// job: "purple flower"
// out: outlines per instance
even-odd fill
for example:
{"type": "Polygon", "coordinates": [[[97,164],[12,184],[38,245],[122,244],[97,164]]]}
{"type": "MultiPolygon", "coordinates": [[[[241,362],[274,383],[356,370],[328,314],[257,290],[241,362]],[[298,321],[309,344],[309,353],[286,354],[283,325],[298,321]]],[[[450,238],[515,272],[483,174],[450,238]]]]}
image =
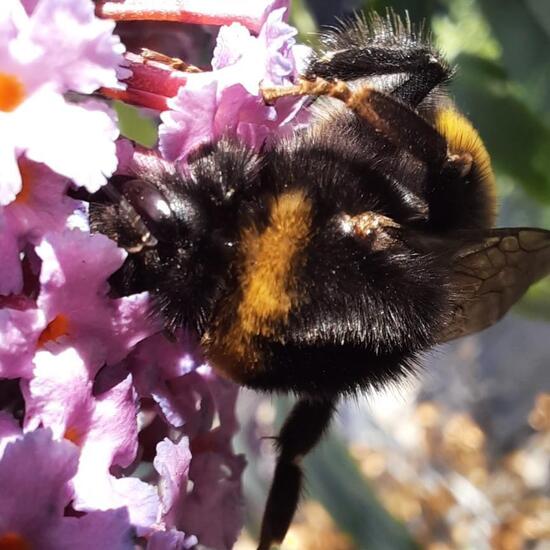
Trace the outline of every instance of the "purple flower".
{"type": "Polygon", "coordinates": [[[218,550],[231,549],[244,522],[241,476],[246,461],[232,450],[232,438],[239,426],[235,414],[237,386],[221,378],[206,364],[195,336],[182,330],[167,340],[147,292],[119,297],[109,281],[128,255],[104,235],[90,233],[86,203],[67,197],[70,187],[82,186],[95,193],[113,173],[135,176],[165,174],[183,168],[178,163],[201,144],[230,134],[257,149],[299,126],[308,118],[303,99],[286,98],[267,106],[262,97],[261,87],[291,84],[299,73],[304,50],[295,44],[295,30],[286,23],[288,0],[237,1],[224,4],[214,0],[186,3],[186,16],[195,21],[229,25],[220,29],[210,71],[190,73],[130,53],[123,59],[124,46],[113,32],[114,24],[93,14],[130,14],[141,9],[183,11],[179,2],[166,1],[161,9],[151,0],[1,0],[0,5],[0,341],[0,380],[15,411],[24,398],[23,425],[6,411],[0,411],[0,547],[190,550],[199,544],[218,550]],[[106,102],[80,96],[97,91],[161,111],[160,149],[146,150],[119,139],[113,112],[106,102]]]}
{"type": "Polygon", "coordinates": [[[61,233],[49,233],[35,250],[41,262],[39,280],[40,286],[37,302],[23,296],[17,300],[13,298],[0,302],[0,342],[0,377],[13,378],[28,378],[32,376],[33,359],[38,348],[48,347],[51,342],[62,341],[69,343],[77,348],[80,356],[84,357],[89,371],[95,373],[104,363],[113,364],[123,359],[136,343],[159,330],[159,325],[149,315],[149,301],[146,293],[115,299],[109,298],[107,279],[122,263],[125,253],[103,235],[91,235],[78,230],[66,230],[61,233]]]}
{"type": "Polygon", "coordinates": [[[109,472],[113,466],[127,467],[134,461],[137,450],[137,401],[130,376],[100,396],[92,394],[93,380],[85,363],[74,349],[59,347],[51,351],[41,351],[36,354],[33,378],[23,386],[26,405],[25,429],[30,432],[42,425],[50,428],[57,439],[68,439],[77,445],[80,450],[78,469],[75,473],[73,483],[75,493],[73,505],[76,510],[105,510],[121,507],[127,508],[132,524],[141,532],[149,530],[157,521],[159,505],[156,488],[135,478],[116,478],[109,472]]]}
{"type": "Polygon", "coordinates": [[[147,550],[188,550],[195,547],[198,541],[195,536],[188,537],[183,532],[172,529],[169,530],[156,532],[148,539],[147,550]]]}
{"type": "MultiPolygon", "coordinates": [[[[12,307],[5,307],[0,309],[0,378],[29,378],[32,374],[33,366],[32,362],[37,344],[41,334],[46,326],[45,316],[41,311],[31,307],[27,309],[16,309],[12,307]]],[[[23,300],[29,304],[33,302],[29,300],[23,300]]]]}
{"type": "Polygon", "coordinates": [[[6,446],[11,442],[16,440],[21,434],[21,430],[19,425],[13,417],[8,413],[0,411],[0,461],[6,446]]]}
{"type": "Polygon", "coordinates": [[[209,430],[214,412],[212,407],[202,405],[202,397],[209,392],[202,377],[195,370],[202,362],[197,342],[187,333],[179,331],[174,341],[169,341],[161,334],[157,334],[139,343],[127,361],[129,368],[133,374],[138,393],[145,398],[151,398],[158,406],[166,421],[176,428],[182,428],[185,424],[187,433],[192,433],[201,428],[209,430]]]}
{"type": "Polygon", "coordinates": [[[22,155],[18,162],[22,183],[22,187],[15,200],[6,206],[0,208],[0,254],[5,259],[2,279],[0,283],[0,294],[20,294],[23,288],[23,272],[19,256],[26,248],[29,243],[37,244],[47,231],[61,231],[68,223],[78,203],[66,196],[65,192],[70,184],[69,180],[56,174],[43,164],[31,162],[22,155]]]}
{"type": "Polygon", "coordinates": [[[167,438],[157,444],[157,452],[154,462],[154,466],[159,475],[159,482],[158,484],[162,510],[162,518],[165,523],[170,526],[175,526],[175,514],[178,510],[182,496],[184,497],[187,487],[189,468],[192,456],[189,447],[189,442],[187,437],[183,437],[178,444],[175,444],[167,438]]]}
{"type": "Polygon", "coordinates": [[[243,520],[243,499],[241,489],[241,475],[245,465],[244,457],[228,453],[204,452],[193,456],[190,472],[190,477],[193,482],[193,490],[184,500],[180,509],[181,518],[179,522],[185,532],[193,533],[203,545],[219,550],[229,550],[233,547],[241,528],[243,520]],[[218,518],[218,521],[212,522],[212,518],[218,518]]]}
{"type": "Polygon", "coordinates": [[[140,343],[126,361],[135,376],[136,386],[141,395],[153,399],[168,422],[189,437],[192,458],[187,472],[188,456],[187,438],[183,438],[177,446],[167,440],[158,443],[155,467],[160,475],[161,499],[166,525],[196,536],[200,543],[220,550],[232,547],[241,528],[243,516],[243,505],[240,477],[245,465],[244,457],[233,454],[231,439],[239,427],[234,411],[238,388],[234,384],[217,376],[209,366],[203,364],[198,344],[186,333],[180,332],[176,341],[170,343],[160,335],[155,335],[140,343]],[[193,491],[187,491],[187,477],[193,481],[193,491]],[[209,518],[221,518],[214,525],[209,518]],[[217,412],[219,425],[213,426],[217,412]]]}
{"type": "Polygon", "coordinates": [[[137,342],[159,330],[160,326],[150,317],[148,297],[146,293],[115,299],[108,298],[109,286],[106,279],[122,265],[126,253],[103,235],[91,235],[78,230],[67,230],[62,233],[52,233],[47,235],[35,250],[42,261],[40,276],[40,292],[37,302],[38,307],[43,311],[49,324],[54,328],[51,340],[63,339],[78,349],[81,356],[86,357],[90,369],[97,371],[104,363],[113,364],[124,358],[137,342]]]}
{"type": "Polygon", "coordinates": [[[95,18],[92,3],[87,0],[39,0],[22,4],[16,0],[8,0],[0,4],[0,204],[9,204],[21,190],[22,179],[17,163],[21,154],[25,153],[28,159],[46,164],[56,172],[93,191],[97,190],[116,167],[115,141],[118,132],[112,111],[100,102],[90,101],[74,104],[67,102],[63,95],[68,91],[90,93],[100,86],[117,86],[117,67],[121,62],[124,49],[118,38],[112,34],[114,23],[95,18]],[[94,155],[87,154],[94,149],[94,155]]]}
{"type": "Polygon", "coordinates": [[[193,490],[187,494],[182,503],[178,525],[186,532],[195,534],[201,543],[213,548],[230,550],[238,537],[243,521],[244,507],[241,483],[241,478],[246,462],[242,455],[235,455],[232,449],[231,441],[238,428],[235,407],[238,389],[234,384],[218,376],[207,366],[201,366],[197,370],[208,387],[212,407],[219,415],[219,426],[195,435],[192,441],[193,458],[189,472],[189,477],[193,482],[193,490]],[[211,517],[224,519],[213,524],[206,519],[211,517]]]}
{"type": "Polygon", "coordinates": [[[0,278],[0,295],[17,294],[21,292],[23,287],[23,273],[20,258],[20,246],[17,238],[9,229],[6,217],[0,211],[0,256],[2,259],[2,275],[0,278]]]}
{"type": "Polygon", "coordinates": [[[266,105],[261,95],[261,85],[270,86],[290,84],[297,75],[304,51],[295,48],[296,30],[283,21],[286,8],[280,8],[269,13],[258,36],[254,36],[242,25],[235,23],[220,29],[212,63],[213,71],[186,75],[186,83],[179,88],[177,95],[167,102],[170,109],[161,115],[162,123],[159,129],[159,147],[164,157],[169,160],[181,160],[201,144],[218,139],[224,135],[236,135],[252,147],[259,148],[269,139],[289,133],[296,125],[304,122],[306,114],[299,112],[304,103],[303,99],[288,98],[274,106],[266,105]]]}
{"type": "Polygon", "coordinates": [[[101,512],[93,511],[78,518],[65,516],[65,511],[73,496],[71,481],[76,471],[78,462],[78,449],[67,441],[54,441],[49,430],[39,429],[7,444],[0,462],[0,548],[38,548],[48,550],[107,548],[119,550],[131,550],[133,530],[128,520],[127,512],[122,508],[101,512]]]}
{"type": "Polygon", "coordinates": [[[19,160],[19,168],[22,180],[22,187],[15,200],[3,208],[3,216],[5,220],[5,230],[12,234],[20,242],[37,244],[47,231],[62,231],[66,226],[69,218],[77,206],[77,201],[67,197],[66,192],[70,184],[70,180],[55,173],[43,164],[32,162],[22,156],[19,160]]]}

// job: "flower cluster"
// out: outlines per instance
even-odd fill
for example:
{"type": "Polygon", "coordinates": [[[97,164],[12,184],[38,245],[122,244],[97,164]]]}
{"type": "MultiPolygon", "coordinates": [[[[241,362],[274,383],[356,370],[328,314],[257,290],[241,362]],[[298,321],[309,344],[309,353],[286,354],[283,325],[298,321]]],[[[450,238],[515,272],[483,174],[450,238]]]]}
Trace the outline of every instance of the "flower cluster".
{"type": "MultiPolygon", "coordinates": [[[[125,80],[126,90],[110,90],[112,96],[140,106],[162,111],[159,132],[159,148],[164,158],[170,161],[184,161],[189,153],[201,144],[215,140],[227,134],[235,136],[257,150],[274,138],[279,138],[307,121],[308,113],[303,107],[304,98],[284,98],[275,105],[267,105],[261,94],[261,87],[291,85],[304,66],[310,49],[295,43],[296,30],[284,21],[289,9],[281,2],[271,2],[267,4],[273,11],[264,10],[264,20],[256,36],[238,21],[220,28],[209,70],[175,71],[160,61],[129,53],[126,58],[133,75],[125,80]]],[[[205,2],[204,9],[216,1],[205,2]]]]}
{"type": "MultiPolygon", "coordinates": [[[[159,320],[150,315],[150,297],[145,293],[117,298],[108,284],[109,277],[122,266],[127,253],[106,237],[89,231],[86,204],[69,196],[75,187],[97,192],[115,171],[130,171],[142,154],[120,139],[116,117],[109,103],[96,94],[119,98],[160,112],[159,150],[146,153],[181,163],[196,146],[230,133],[256,147],[304,122],[303,101],[290,98],[274,106],[263,103],[260,86],[292,83],[304,53],[294,42],[295,30],[285,22],[289,4],[279,1],[235,2],[235,14],[208,0],[188,16],[192,22],[222,24],[209,70],[189,72],[127,52],[109,17],[124,18],[124,9],[148,11],[145,0],[94,3],[90,0],[3,0],[0,4],[0,258],[0,440],[0,548],[42,548],[185,549],[201,544],[215,549],[231,549],[242,525],[241,475],[245,458],[235,455],[230,442],[238,427],[235,415],[236,386],[218,377],[207,365],[193,336],[181,330],[168,341],[159,320]]],[[[166,1],[165,16],[173,2],[166,1]]]]}

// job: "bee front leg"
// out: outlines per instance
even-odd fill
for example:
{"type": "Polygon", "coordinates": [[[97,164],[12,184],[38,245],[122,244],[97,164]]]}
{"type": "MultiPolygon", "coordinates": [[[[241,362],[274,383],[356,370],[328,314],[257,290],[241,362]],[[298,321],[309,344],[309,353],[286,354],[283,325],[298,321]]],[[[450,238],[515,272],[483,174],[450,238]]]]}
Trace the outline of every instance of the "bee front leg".
{"type": "Polygon", "coordinates": [[[295,85],[261,89],[264,99],[269,104],[283,97],[309,95],[315,97],[329,96],[343,102],[374,129],[397,146],[406,150],[418,159],[435,168],[438,172],[451,161],[453,170],[455,169],[455,158],[448,159],[447,143],[443,136],[429,123],[412,109],[391,95],[379,91],[367,85],[352,88],[346,82],[338,80],[330,81],[318,77],[313,80],[299,79],[295,85]]]}
{"type": "Polygon", "coordinates": [[[386,92],[414,109],[438,86],[445,83],[451,78],[453,71],[439,52],[430,42],[428,35],[422,28],[414,29],[407,15],[403,20],[390,12],[386,17],[373,16],[369,19],[359,17],[321,36],[323,45],[321,52],[314,54],[304,75],[308,79],[322,78],[326,80],[337,80],[348,81],[376,76],[393,75],[403,75],[396,85],[390,87],[386,92]]]}
{"type": "Polygon", "coordinates": [[[145,48],[141,48],[141,55],[145,61],[156,62],[167,66],[175,70],[192,73],[199,73],[203,71],[195,66],[187,63],[179,58],[171,57],[156,51],[145,48]]]}
{"type": "Polygon", "coordinates": [[[287,418],[277,439],[278,459],[262,522],[260,539],[258,550],[269,550],[272,544],[282,542],[290,525],[299,500],[303,475],[300,463],[302,458],[318,443],[330,423],[334,410],[334,402],[330,400],[323,400],[301,399],[296,404],[287,418]]]}

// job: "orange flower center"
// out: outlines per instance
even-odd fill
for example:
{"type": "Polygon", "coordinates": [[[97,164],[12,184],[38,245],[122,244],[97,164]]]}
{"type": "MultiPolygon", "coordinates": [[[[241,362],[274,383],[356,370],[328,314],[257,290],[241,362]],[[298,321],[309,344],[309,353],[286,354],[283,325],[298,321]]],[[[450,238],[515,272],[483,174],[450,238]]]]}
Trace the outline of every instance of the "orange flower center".
{"type": "Polygon", "coordinates": [[[9,112],[13,111],[22,103],[25,98],[25,91],[24,86],[17,76],[11,74],[0,72],[0,111],[9,112]]]}
{"type": "Polygon", "coordinates": [[[70,426],[66,429],[64,436],[64,438],[73,443],[78,446],[80,442],[80,434],[78,430],[74,427],[70,426]]]}
{"type": "Polygon", "coordinates": [[[69,326],[69,321],[67,317],[63,314],[59,314],[48,324],[41,334],[38,340],[38,347],[42,347],[48,342],[56,340],[62,336],[67,334],[69,326]]]}
{"type": "Polygon", "coordinates": [[[18,163],[22,181],[22,186],[20,191],[17,195],[15,201],[20,204],[27,203],[31,195],[32,186],[36,179],[36,171],[32,163],[27,160],[23,158],[24,159],[20,159],[18,163]]]}
{"type": "Polygon", "coordinates": [[[0,536],[0,550],[31,550],[31,546],[29,542],[22,536],[15,532],[8,532],[0,536]]]}

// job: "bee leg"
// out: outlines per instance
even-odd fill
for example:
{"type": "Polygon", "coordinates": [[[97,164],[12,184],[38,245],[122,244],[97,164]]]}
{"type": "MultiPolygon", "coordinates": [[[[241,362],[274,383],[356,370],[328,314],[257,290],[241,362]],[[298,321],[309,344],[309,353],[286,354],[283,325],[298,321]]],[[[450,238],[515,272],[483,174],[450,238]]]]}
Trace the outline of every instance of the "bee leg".
{"type": "Polygon", "coordinates": [[[381,92],[367,85],[352,90],[344,80],[329,81],[319,78],[311,81],[301,78],[295,85],[270,88],[263,88],[262,92],[265,102],[272,103],[281,97],[310,95],[316,97],[327,96],[335,98],[343,102],[359,116],[396,145],[406,150],[430,167],[434,167],[438,170],[443,169],[448,164],[447,143],[445,139],[436,129],[409,107],[396,99],[391,95],[381,92]]]}
{"type": "Polygon", "coordinates": [[[360,78],[393,74],[407,74],[406,80],[391,90],[390,94],[410,106],[417,107],[434,88],[450,79],[452,72],[441,59],[435,56],[430,50],[423,48],[407,51],[370,48],[363,49],[355,48],[336,53],[330,57],[318,59],[311,63],[304,76],[308,79],[319,77],[329,80],[338,80],[348,81],[360,78]]]}
{"type": "Polygon", "coordinates": [[[404,21],[394,16],[385,18],[376,17],[371,21],[358,19],[342,30],[327,34],[323,53],[311,61],[304,75],[308,79],[322,78],[328,80],[340,80],[347,81],[374,76],[405,74],[406,78],[391,89],[385,91],[410,106],[417,107],[434,88],[450,79],[453,71],[438,51],[431,45],[422,32],[415,33],[408,18],[404,21]]]}
{"type": "Polygon", "coordinates": [[[284,539],[295,512],[299,500],[303,474],[300,464],[301,459],[318,443],[329,424],[334,410],[334,401],[301,399],[294,407],[285,422],[277,439],[278,453],[278,459],[262,522],[259,546],[257,550],[269,550],[274,543],[279,543],[284,539]]]}
{"type": "Polygon", "coordinates": [[[187,63],[178,58],[169,56],[147,48],[141,48],[141,55],[145,61],[145,63],[150,62],[156,62],[167,66],[175,70],[184,72],[197,73],[202,72],[202,70],[195,66],[187,63]]]}

